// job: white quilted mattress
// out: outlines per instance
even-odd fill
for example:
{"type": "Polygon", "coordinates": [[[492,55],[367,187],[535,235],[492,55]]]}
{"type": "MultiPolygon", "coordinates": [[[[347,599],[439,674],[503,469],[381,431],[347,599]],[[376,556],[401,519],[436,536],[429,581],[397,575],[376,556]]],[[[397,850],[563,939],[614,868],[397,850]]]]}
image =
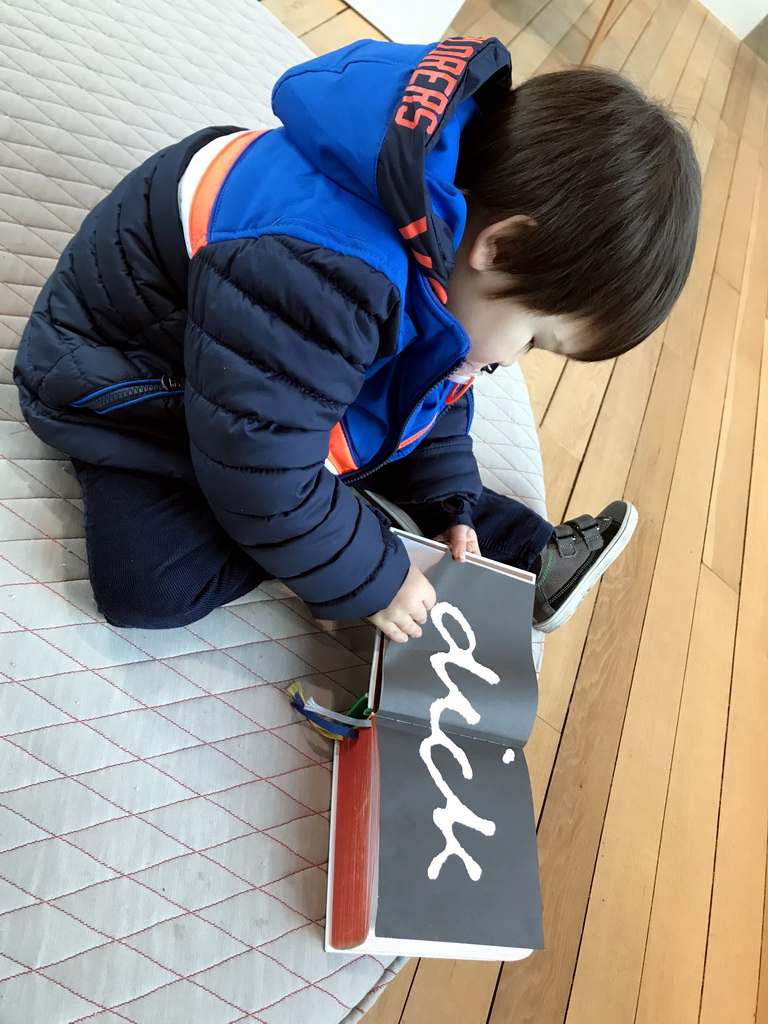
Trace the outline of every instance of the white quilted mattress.
{"type": "MultiPolygon", "coordinates": [[[[66,459],[40,443],[22,423],[11,377],[15,348],[37,291],[88,208],[149,153],[207,124],[271,125],[268,93],[283,69],[309,56],[304,46],[252,0],[16,0],[0,4],[0,761],[0,1024],[168,1024],[256,1022],[270,1024],[353,1024],[402,962],[324,954],[322,940],[330,753],[325,741],[297,720],[281,690],[298,676],[321,701],[343,707],[366,688],[371,629],[357,622],[324,634],[282,584],[269,584],[189,628],[160,632],[115,629],[99,618],[87,580],[79,490],[66,459]]],[[[484,381],[474,432],[487,483],[543,510],[543,484],[537,439],[522,378],[518,371],[484,381]]]]}

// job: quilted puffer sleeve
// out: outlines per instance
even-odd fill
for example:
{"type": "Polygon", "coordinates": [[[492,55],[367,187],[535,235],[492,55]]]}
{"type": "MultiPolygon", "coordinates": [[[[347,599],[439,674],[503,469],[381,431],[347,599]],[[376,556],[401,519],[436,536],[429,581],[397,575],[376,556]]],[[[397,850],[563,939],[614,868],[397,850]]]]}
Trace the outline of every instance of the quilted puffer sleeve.
{"type": "Polygon", "coordinates": [[[469,392],[444,411],[430,431],[414,450],[405,457],[384,467],[364,480],[364,486],[380,493],[404,509],[414,520],[426,536],[434,537],[456,524],[472,525],[472,508],[480,496],[482,484],[469,433],[473,407],[469,392]]]}
{"type": "Polygon", "coordinates": [[[218,242],[200,250],[190,263],[187,334],[185,343],[186,411],[193,462],[199,483],[224,529],[263,567],[288,584],[319,618],[344,619],[372,614],[389,605],[410,567],[404,548],[370,509],[324,465],[329,450],[329,433],[359,392],[367,365],[392,342],[399,324],[399,296],[390,281],[363,261],[292,238],[274,235],[218,242]]]}

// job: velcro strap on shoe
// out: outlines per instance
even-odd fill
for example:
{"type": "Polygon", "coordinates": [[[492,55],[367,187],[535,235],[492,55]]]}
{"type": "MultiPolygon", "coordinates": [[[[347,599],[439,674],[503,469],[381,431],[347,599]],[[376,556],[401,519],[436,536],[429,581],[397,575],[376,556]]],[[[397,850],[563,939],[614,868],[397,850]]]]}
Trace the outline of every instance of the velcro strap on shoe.
{"type": "Polygon", "coordinates": [[[602,549],[603,543],[597,522],[594,518],[588,515],[582,515],[570,521],[578,530],[583,537],[587,545],[588,550],[594,552],[602,549]]]}
{"type": "Polygon", "coordinates": [[[575,536],[574,531],[572,527],[566,523],[555,526],[554,532],[554,536],[560,556],[565,557],[576,555],[575,536]]]}

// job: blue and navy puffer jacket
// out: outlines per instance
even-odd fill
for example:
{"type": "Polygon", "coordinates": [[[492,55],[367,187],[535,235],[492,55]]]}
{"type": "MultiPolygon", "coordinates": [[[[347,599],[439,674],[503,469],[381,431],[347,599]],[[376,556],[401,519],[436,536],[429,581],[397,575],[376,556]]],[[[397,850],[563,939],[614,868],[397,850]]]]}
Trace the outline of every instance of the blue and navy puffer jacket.
{"type": "Polygon", "coordinates": [[[437,531],[482,489],[470,441],[471,394],[448,379],[465,358],[471,342],[445,306],[446,288],[466,218],[466,201],[453,184],[461,132],[471,117],[510,87],[509,53],[497,39],[464,39],[421,47],[362,41],[288,71],[275,86],[272,105],[283,127],[235,136],[209,168],[194,197],[187,243],[179,220],[178,184],[196,151],[216,138],[242,130],[231,126],[206,129],[152,157],[120,183],[86,218],[39,297],[22,340],[15,372],[25,416],[42,439],[79,460],[175,477],[200,487],[225,530],[262,566],[289,585],[319,617],[341,619],[371,614],[390,603],[409,567],[403,547],[347,484],[363,481],[416,510],[437,531]]]}

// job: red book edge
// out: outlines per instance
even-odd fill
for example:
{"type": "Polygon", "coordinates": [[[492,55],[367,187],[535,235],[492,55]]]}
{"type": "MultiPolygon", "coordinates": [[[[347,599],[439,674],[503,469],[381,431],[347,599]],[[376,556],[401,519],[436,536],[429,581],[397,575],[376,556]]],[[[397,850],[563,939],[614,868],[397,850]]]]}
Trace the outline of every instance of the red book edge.
{"type": "Polygon", "coordinates": [[[356,739],[347,738],[339,743],[335,768],[336,776],[336,803],[333,827],[332,854],[332,875],[330,945],[339,950],[355,948],[364,942],[370,931],[374,910],[374,893],[378,863],[379,758],[375,717],[371,728],[360,729],[356,739]]]}

